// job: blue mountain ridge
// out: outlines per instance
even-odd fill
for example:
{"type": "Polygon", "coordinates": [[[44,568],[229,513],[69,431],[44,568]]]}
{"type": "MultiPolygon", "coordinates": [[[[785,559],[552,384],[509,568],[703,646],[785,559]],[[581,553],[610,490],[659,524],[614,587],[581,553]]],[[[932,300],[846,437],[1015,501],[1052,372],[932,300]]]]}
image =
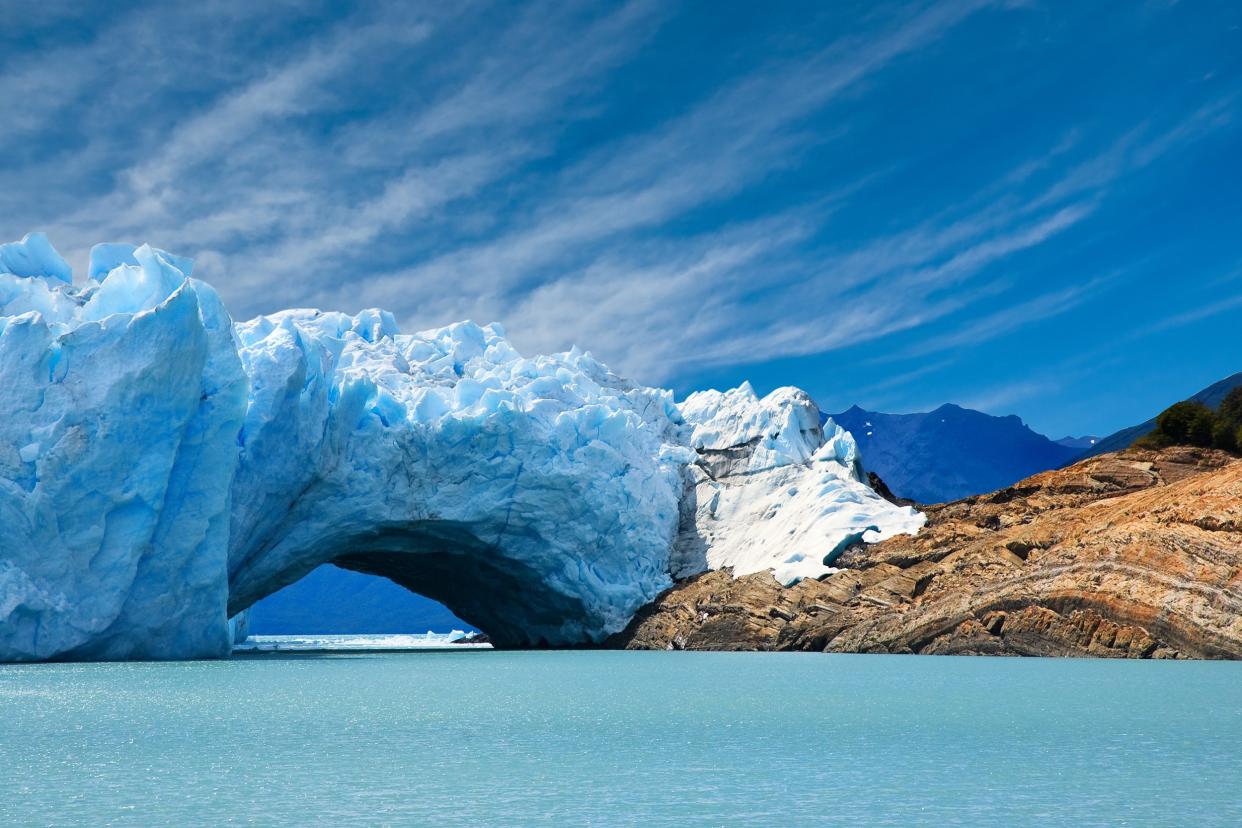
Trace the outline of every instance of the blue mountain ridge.
{"type": "Polygon", "coordinates": [[[867,411],[857,406],[828,416],[852,433],[860,448],[864,469],[879,475],[896,495],[923,503],[944,502],[1000,489],[1034,473],[1058,467],[1082,452],[1080,448],[1059,444],[1027,427],[1018,416],[995,416],[947,403],[930,412],[899,414],[867,411]]]}
{"type": "Polygon", "coordinates": [[[445,632],[455,630],[472,631],[473,626],[455,616],[440,603],[415,593],[383,577],[355,572],[325,563],[298,581],[257,602],[251,609],[249,633],[261,635],[301,634],[359,634],[445,632]]]}
{"type": "Polygon", "coordinates": [[[1100,438],[1093,435],[1087,435],[1076,437],[1068,435],[1059,439],[1052,441],[1059,445],[1067,447],[1085,450],[1092,447],[1098,442],[1100,438]]]}

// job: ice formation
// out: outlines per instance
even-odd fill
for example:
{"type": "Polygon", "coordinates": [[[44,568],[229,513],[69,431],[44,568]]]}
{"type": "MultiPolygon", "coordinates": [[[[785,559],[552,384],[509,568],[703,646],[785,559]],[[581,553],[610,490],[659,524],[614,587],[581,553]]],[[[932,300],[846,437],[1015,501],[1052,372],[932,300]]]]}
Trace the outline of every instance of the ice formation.
{"type": "Polygon", "coordinates": [[[230,487],[237,464],[236,437],[246,409],[247,384],[233,339],[231,322],[213,290],[170,264],[170,257],[148,247],[134,249],[101,280],[76,289],[66,280],[67,268],[42,237],[31,235],[19,243],[0,246],[0,264],[11,272],[0,276],[0,385],[5,391],[5,409],[0,421],[0,660],[57,658],[150,658],[227,653],[230,644],[226,613],[230,487]]]}
{"type": "Polygon", "coordinates": [[[731,567],[736,576],[771,569],[775,578],[786,585],[835,571],[829,564],[850,544],[918,531],[926,518],[919,512],[887,502],[862,482],[858,451],[852,436],[829,420],[821,427],[819,410],[804,391],[783,387],[760,399],[748,383],[727,392],[708,391],[691,394],[679,408],[692,427],[691,444],[701,458],[692,468],[692,490],[683,503],[683,521],[673,565],[687,572],[702,564],[713,569],[731,567]]]}
{"type": "Polygon", "coordinates": [[[260,635],[250,636],[235,647],[235,652],[378,652],[444,650],[466,651],[492,648],[492,644],[461,641],[467,634],[461,630],[453,630],[447,633],[402,634],[306,635],[260,635]]]}
{"type": "Polygon", "coordinates": [[[445,604],[501,643],[518,645],[593,641],[624,626],[635,609],[668,585],[667,559],[678,516],[682,469],[691,453],[678,442],[682,423],[670,392],[628,384],[581,351],[524,359],[509,345],[499,327],[462,323],[410,336],[399,334],[390,314],[370,311],[355,316],[290,310],[236,326],[242,363],[251,382],[250,404],[238,438],[240,460],[233,486],[229,560],[230,612],[236,612],[325,562],[383,575],[445,604]]]}
{"type": "Polygon", "coordinates": [[[391,315],[374,309],[354,316],[296,309],[234,325],[211,286],[190,277],[191,261],[145,246],[97,245],[81,286],[42,234],[0,247],[0,380],[8,395],[0,422],[0,661],[63,658],[175,658],[225,655],[244,632],[246,608],[325,562],[383,575],[435,599],[506,645],[570,644],[603,639],[678,576],[708,566],[731,566],[737,574],[771,568],[783,582],[826,572],[825,558],[873,526],[877,535],[916,529],[922,516],[879,499],[858,480],[854,441],[839,429],[820,430],[815,405],[803,393],[785,388],[760,401],[749,388],[692,395],[679,409],[669,392],[628,383],[582,351],[525,359],[510,346],[499,327],[462,323],[413,335],[400,334],[391,315]]]}

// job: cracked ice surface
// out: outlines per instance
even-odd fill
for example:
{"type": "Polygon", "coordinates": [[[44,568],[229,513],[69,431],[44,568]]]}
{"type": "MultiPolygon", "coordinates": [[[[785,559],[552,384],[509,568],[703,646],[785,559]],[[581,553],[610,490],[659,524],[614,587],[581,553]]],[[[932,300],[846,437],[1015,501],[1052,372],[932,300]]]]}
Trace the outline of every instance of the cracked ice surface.
{"type": "Polygon", "coordinates": [[[500,327],[462,323],[409,336],[399,334],[389,314],[370,310],[356,316],[292,310],[236,326],[242,361],[252,381],[251,401],[239,439],[240,461],[235,484],[229,561],[233,610],[239,610],[327,560],[382,574],[443,602],[504,644],[591,641],[623,627],[635,609],[669,584],[666,558],[677,520],[682,468],[691,454],[680,444],[681,420],[670,393],[625,382],[582,351],[524,359],[507,342],[500,327]]]}
{"type": "Polygon", "coordinates": [[[172,266],[161,252],[145,247],[135,250],[104,279],[75,289],[63,279],[67,269],[41,236],[29,236],[21,243],[0,246],[0,264],[12,272],[0,275],[0,385],[6,396],[0,424],[0,659],[166,657],[222,654],[228,651],[226,560],[230,488],[237,462],[235,439],[245,411],[247,383],[233,342],[231,322],[213,290],[172,266]]]}
{"type": "Polygon", "coordinates": [[[886,532],[910,530],[914,514],[888,509],[857,480],[854,441],[838,429],[825,441],[814,405],[800,392],[784,388],[760,402],[749,388],[693,395],[679,410],[669,392],[625,382],[584,352],[524,358],[509,345],[500,327],[461,323],[412,335],[400,334],[390,314],[372,309],[354,316],[296,309],[234,325],[211,287],[190,277],[191,261],[152,248],[110,244],[93,249],[87,279],[80,286],[44,237],[34,233],[19,243],[0,245],[0,382],[9,396],[0,427],[0,659],[217,657],[228,652],[245,608],[326,561],[385,576],[442,602],[504,644],[569,644],[603,639],[680,574],[708,565],[755,571],[773,567],[782,580],[815,574],[848,534],[874,524],[886,532]]]}

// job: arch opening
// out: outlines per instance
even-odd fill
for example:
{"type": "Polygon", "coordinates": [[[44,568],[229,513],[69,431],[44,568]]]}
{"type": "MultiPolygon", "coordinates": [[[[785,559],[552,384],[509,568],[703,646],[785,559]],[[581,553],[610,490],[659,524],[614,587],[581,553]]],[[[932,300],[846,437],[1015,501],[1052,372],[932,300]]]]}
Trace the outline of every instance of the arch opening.
{"type": "Polygon", "coordinates": [[[416,594],[443,604],[451,613],[486,634],[496,647],[539,647],[583,635],[590,622],[590,611],[578,597],[559,590],[542,572],[522,560],[506,555],[503,546],[481,541],[469,526],[450,521],[427,520],[380,527],[334,539],[331,544],[320,546],[316,556],[297,555],[298,564],[268,578],[256,578],[254,572],[240,572],[231,588],[229,614],[238,613],[302,578],[322,564],[331,563],[343,569],[384,578],[416,594]]]}
{"type": "MultiPolygon", "coordinates": [[[[468,636],[480,633],[477,627],[454,614],[443,604],[383,577],[361,573],[326,562],[302,578],[253,604],[240,624],[245,635],[312,637],[339,635],[356,636],[421,635],[429,633],[439,636],[456,632],[468,636]]],[[[239,639],[235,625],[234,640],[239,639]]]]}

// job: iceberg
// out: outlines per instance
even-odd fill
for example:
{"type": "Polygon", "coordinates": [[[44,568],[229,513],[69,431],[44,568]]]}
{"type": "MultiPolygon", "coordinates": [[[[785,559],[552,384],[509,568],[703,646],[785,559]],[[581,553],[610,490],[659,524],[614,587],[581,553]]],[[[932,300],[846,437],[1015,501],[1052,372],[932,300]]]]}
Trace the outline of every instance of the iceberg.
{"type": "Polygon", "coordinates": [[[861,482],[854,440],[838,427],[819,425],[819,411],[803,392],[783,388],[760,400],[750,388],[694,394],[679,406],[670,391],[632,384],[581,350],[525,358],[510,345],[501,326],[465,323],[404,335],[388,312],[336,313],[294,309],[235,324],[211,286],[192,277],[192,261],[145,245],[97,244],[81,285],[41,233],[0,247],[0,381],[9,393],[0,444],[0,660],[220,657],[244,637],[248,607],[326,562],[385,577],[447,605],[502,646],[560,646],[602,641],[676,578],[709,567],[731,567],[736,574],[771,569],[784,582],[823,574],[843,544],[917,529],[923,516],[883,501],[861,482]]]}
{"type": "Polygon", "coordinates": [[[380,574],[440,602],[503,644],[524,646],[594,641],[624,626],[635,609],[670,584],[666,558],[677,524],[682,469],[691,454],[681,443],[682,420],[670,393],[625,382],[582,351],[525,359],[510,346],[500,327],[462,323],[413,335],[401,335],[389,313],[369,311],[356,315],[289,310],[236,326],[241,362],[251,382],[250,402],[239,434],[229,551],[230,613],[235,613],[329,560],[353,570],[380,574]]]}

